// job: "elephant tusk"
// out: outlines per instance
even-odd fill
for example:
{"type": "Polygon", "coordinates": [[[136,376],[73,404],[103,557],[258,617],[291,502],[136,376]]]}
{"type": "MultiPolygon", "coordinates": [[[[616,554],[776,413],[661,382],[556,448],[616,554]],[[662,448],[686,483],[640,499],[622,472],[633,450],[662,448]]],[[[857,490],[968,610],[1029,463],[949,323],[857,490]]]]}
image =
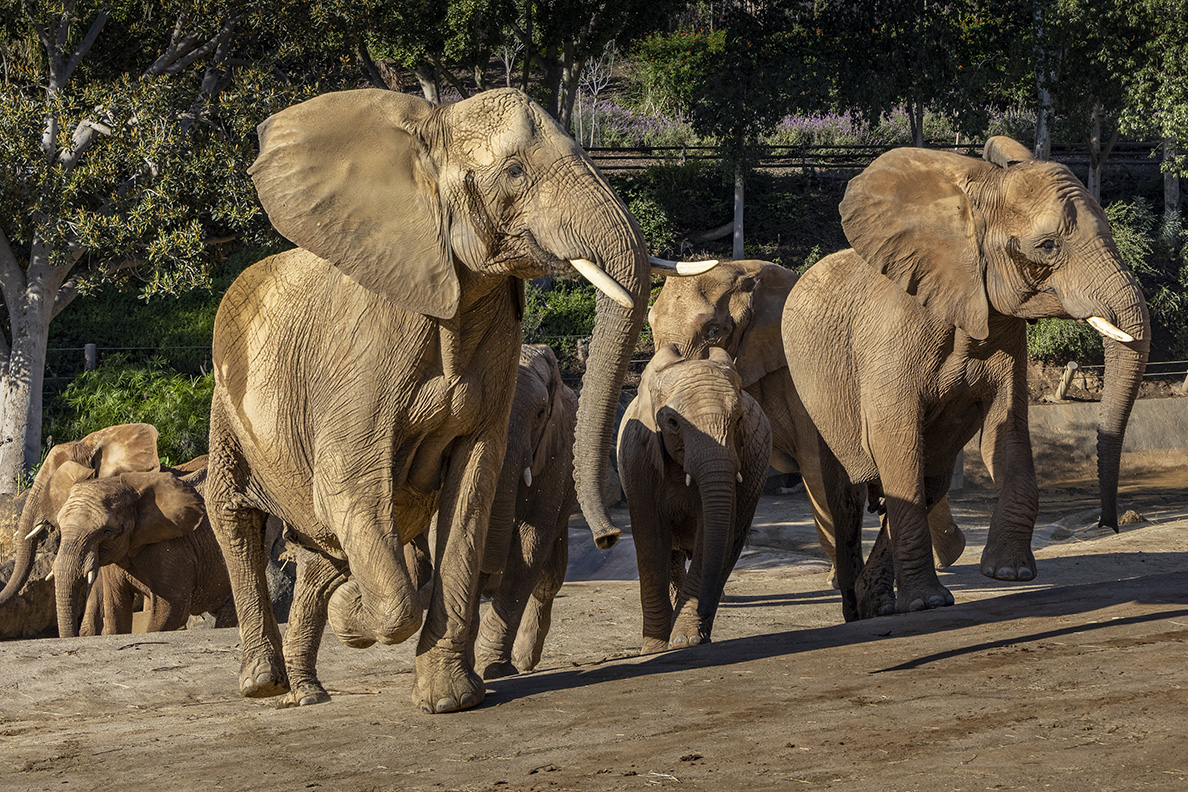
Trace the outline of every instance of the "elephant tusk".
{"type": "Polygon", "coordinates": [[[742,472],[737,472],[736,475],[736,480],[739,484],[743,482],[743,477],[741,473],[742,472]]]}
{"type": "Polygon", "coordinates": [[[95,572],[91,569],[87,574],[87,585],[93,585],[95,578],[95,572]]]}
{"type": "Polygon", "coordinates": [[[634,308],[634,301],[628,291],[612,277],[591,261],[584,259],[572,259],[568,262],[584,277],[609,297],[624,307],[630,309],[634,308]]]}
{"type": "Polygon", "coordinates": [[[1096,316],[1091,316],[1085,321],[1089,324],[1102,335],[1122,343],[1128,343],[1134,341],[1134,337],[1126,333],[1102,317],[1096,316]]]}
{"type": "Polygon", "coordinates": [[[718,265],[719,259],[690,262],[679,262],[662,259],[654,256],[649,256],[652,272],[656,274],[665,275],[690,276],[704,273],[718,265]]]}
{"type": "Polygon", "coordinates": [[[690,474],[686,474],[686,480],[685,482],[687,487],[691,485],[691,476],[690,474]]]}
{"type": "Polygon", "coordinates": [[[523,474],[523,479],[526,486],[530,488],[532,485],[532,475],[530,467],[525,467],[523,474]]]}
{"type": "Polygon", "coordinates": [[[46,576],[43,580],[49,581],[53,579],[54,575],[53,571],[51,570],[46,576]]]}
{"type": "Polygon", "coordinates": [[[45,529],[45,522],[41,522],[25,536],[25,540],[31,540],[45,529]]]}

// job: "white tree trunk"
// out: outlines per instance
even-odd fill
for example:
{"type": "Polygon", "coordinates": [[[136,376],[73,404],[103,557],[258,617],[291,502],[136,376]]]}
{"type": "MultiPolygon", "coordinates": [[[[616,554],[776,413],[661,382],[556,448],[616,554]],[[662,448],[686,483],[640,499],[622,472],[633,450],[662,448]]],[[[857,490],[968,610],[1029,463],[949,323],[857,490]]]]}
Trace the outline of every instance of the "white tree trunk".
{"type": "Polygon", "coordinates": [[[1101,173],[1102,169],[1101,148],[1101,120],[1102,112],[1100,102],[1094,104],[1091,115],[1088,142],[1090,163],[1086,185],[1087,189],[1096,202],[1100,203],[1101,197],[1101,173]]]}
{"type": "Polygon", "coordinates": [[[742,165],[736,165],[735,174],[734,207],[733,236],[733,251],[732,255],[734,260],[741,260],[745,258],[744,249],[744,170],[742,165]]]}
{"type": "Polygon", "coordinates": [[[1035,43],[1033,52],[1037,85],[1037,95],[1038,103],[1034,154],[1037,159],[1044,160],[1050,159],[1051,141],[1051,121],[1053,113],[1053,100],[1050,87],[1055,82],[1055,71],[1049,61],[1055,56],[1046,47],[1042,1],[1036,0],[1033,7],[1033,15],[1035,34],[1035,43]]]}
{"type": "Polygon", "coordinates": [[[1180,216],[1180,179],[1178,175],[1167,168],[1167,162],[1173,158],[1176,152],[1176,145],[1177,141],[1173,138],[1166,138],[1163,142],[1163,159],[1165,164],[1164,177],[1164,222],[1166,227],[1171,228],[1180,216]]]}

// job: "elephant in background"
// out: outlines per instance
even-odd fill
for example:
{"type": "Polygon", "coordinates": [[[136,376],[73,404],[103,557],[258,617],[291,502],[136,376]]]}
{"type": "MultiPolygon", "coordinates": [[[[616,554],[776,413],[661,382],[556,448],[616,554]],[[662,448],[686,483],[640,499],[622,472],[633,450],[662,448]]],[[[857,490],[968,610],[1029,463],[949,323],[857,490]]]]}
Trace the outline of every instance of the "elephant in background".
{"type": "Polygon", "coordinates": [[[568,523],[578,504],[573,477],[573,447],[578,397],[563,381],[554,352],[548,345],[526,345],[522,348],[509,428],[508,443],[491,513],[482,563],[482,587],[492,601],[480,622],[475,649],[476,667],[487,680],[532,670],[538,664],[551,620],[552,603],[564,580],[568,558],[568,523]]]}
{"type": "Polygon", "coordinates": [[[25,584],[33,568],[39,543],[48,537],[52,546],[57,534],[56,518],[70,491],[70,483],[56,474],[67,461],[88,468],[96,478],[107,478],[129,472],[153,472],[161,469],[157,449],[158,430],[150,424],[138,423],[111,426],[89,434],[79,440],[55,445],[49,450],[28,492],[18,523],[14,538],[16,544],[13,572],[0,593],[0,608],[9,602],[25,584]]]}
{"type": "Polygon", "coordinates": [[[684,359],[674,344],[659,349],[643,373],[637,395],[625,413],[618,441],[620,475],[626,491],[638,564],[643,622],[643,654],[710,642],[715,614],[726,582],[743,548],[763,485],[772,442],[770,425],[756,401],[742,389],[740,377],[727,353],[712,347],[706,359],[684,359]]]}
{"type": "Polygon", "coordinates": [[[185,626],[189,616],[210,612],[216,615],[215,627],[235,625],[235,615],[228,573],[205,512],[201,494],[206,465],[205,455],[179,469],[156,472],[128,473],[95,480],[93,470],[68,460],[55,473],[53,486],[70,488],[56,519],[62,540],[53,566],[60,637],[69,637],[81,634],[111,634],[132,632],[133,601],[137,593],[143,594],[148,618],[146,632],[175,630],[185,626]],[[94,582],[91,596],[87,597],[88,586],[94,582]]]}
{"type": "MultiPolygon", "coordinates": [[[[648,314],[656,349],[675,343],[685,357],[701,357],[712,347],[720,347],[733,356],[744,390],[758,402],[771,424],[773,439],[770,466],[783,473],[799,472],[805,482],[820,542],[831,562],[835,563],[834,519],[827,502],[816,429],[796,394],[783,350],[780,326],[785,302],[797,279],[796,274],[778,265],[762,261],[746,260],[723,263],[703,275],[667,279],[648,314]]],[[[955,562],[965,548],[965,537],[952,519],[946,496],[928,514],[936,567],[941,569],[955,562]]]]}
{"type": "Polygon", "coordinates": [[[986,142],[983,159],[915,148],[896,149],[883,155],[850,182],[840,208],[843,228],[854,248],[827,256],[802,276],[787,298],[782,321],[783,344],[796,392],[819,432],[832,474],[823,482],[831,497],[838,545],[838,575],[849,617],[951,605],[953,596],[939,581],[930,558],[927,510],[946,493],[956,455],[980,428],[982,456],[999,492],[979,570],[999,580],[1031,580],[1037,572],[1030,542],[1039,504],[1028,429],[1026,321],[1046,317],[1085,320],[1105,336],[1106,366],[1098,432],[1098,463],[1103,525],[1117,527],[1117,484],[1122,438],[1147,359],[1151,335],[1147,306],[1137,283],[1121,261],[1103,211],[1066,166],[1034,159],[1029,150],[1009,138],[995,137],[986,142]],[[844,495],[849,484],[879,480],[884,492],[896,594],[871,565],[863,572],[859,545],[860,507],[844,495]],[[855,603],[855,586],[873,574],[864,603],[855,603]]]}
{"type": "Polygon", "coordinates": [[[479,705],[485,689],[468,656],[485,536],[505,451],[521,336],[524,279],[572,268],[599,286],[595,327],[575,431],[575,475],[578,497],[599,545],[607,548],[618,535],[599,499],[617,400],[645,313],[651,263],[638,225],[579,146],[538,106],[517,90],[496,90],[441,107],[399,92],[369,89],[326,94],[282,111],[260,125],[261,152],[250,171],[268,218],[297,248],[263,260],[241,274],[222,300],[215,324],[208,513],[226,557],[239,616],[242,648],[239,691],[249,698],[285,694],[297,705],[327,700],[316,674],[316,652],[326,622],[348,646],[401,643],[419,630],[413,703],[431,714],[479,705]],[[284,645],[267,600],[263,514],[284,519],[289,540],[305,546],[284,645]],[[433,513],[438,512],[432,593],[424,619],[402,547],[426,531],[433,513]]]}

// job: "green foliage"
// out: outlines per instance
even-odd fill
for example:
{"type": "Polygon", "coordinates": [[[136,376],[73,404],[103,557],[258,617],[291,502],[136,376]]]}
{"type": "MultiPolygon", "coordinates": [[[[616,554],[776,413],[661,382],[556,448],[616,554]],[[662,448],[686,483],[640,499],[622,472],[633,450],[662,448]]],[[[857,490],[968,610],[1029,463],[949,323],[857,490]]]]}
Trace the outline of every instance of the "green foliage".
{"type": "Polygon", "coordinates": [[[1179,214],[1160,222],[1145,200],[1111,202],[1105,209],[1120,256],[1139,280],[1145,294],[1151,318],[1156,349],[1163,349],[1174,358],[1188,357],[1188,251],[1179,214]]]}
{"type": "Polygon", "coordinates": [[[708,31],[702,30],[680,30],[670,33],[657,32],[633,42],[629,56],[634,69],[634,88],[638,105],[648,111],[676,115],[689,113],[694,105],[697,88],[717,66],[717,62],[725,48],[726,31],[722,29],[708,31]]]}
{"type": "Polygon", "coordinates": [[[45,429],[57,442],[76,440],[98,429],[121,423],[143,422],[152,424],[159,429],[158,451],[170,463],[183,463],[207,451],[208,443],[210,406],[214,383],[213,374],[190,378],[167,369],[160,360],[151,361],[147,367],[133,366],[122,356],[111,356],[95,371],[85,373],[76,378],[56,400],[54,418],[45,429]]]}
{"type": "Polygon", "coordinates": [[[563,371],[573,370],[578,341],[591,336],[594,328],[596,293],[595,287],[581,278],[567,276],[556,276],[552,288],[547,292],[527,283],[527,303],[522,325],[523,343],[547,343],[554,349],[563,371]]]}
{"type": "Polygon", "coordinates": [[[727,185],[719,169],[700,161],[693,161],[684,165],[672,164],[656,165],[632,174],[612,174],[609,178],[613,187],[636,217],[653,252],[673,252],[681,237],[721,225],[732,216],[732,186],[727,185]]]}
{"type": "Polygon", "coordinates": [[[1085,323],[1061,319],[1042,319],[1028,326],[1027,338],[1028,352],[1030,358],[1051,364],[1062,365],[1070,361],[1075,361],[1082,365],[1100,363],[1103,357],[1103,346],[1099,334],[1085,323]]]}

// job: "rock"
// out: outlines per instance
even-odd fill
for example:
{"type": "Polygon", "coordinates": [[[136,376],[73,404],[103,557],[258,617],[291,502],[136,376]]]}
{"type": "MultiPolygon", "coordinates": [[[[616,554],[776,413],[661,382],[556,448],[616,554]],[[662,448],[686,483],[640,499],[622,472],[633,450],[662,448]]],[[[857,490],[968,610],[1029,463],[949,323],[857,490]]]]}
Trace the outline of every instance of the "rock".
{"type": "MultiPolygon", "coordinates": [[[[57,637],[56,605],[53,581],[45,579],[52,569],[54,553],[38,552],[29,580],[13,599],[0,608],[0,639],[20,639],[57,637]]],[[[12,574],[14,561],[10,560],[0,567],[0,579],[7,580],[12,574]]]]}

